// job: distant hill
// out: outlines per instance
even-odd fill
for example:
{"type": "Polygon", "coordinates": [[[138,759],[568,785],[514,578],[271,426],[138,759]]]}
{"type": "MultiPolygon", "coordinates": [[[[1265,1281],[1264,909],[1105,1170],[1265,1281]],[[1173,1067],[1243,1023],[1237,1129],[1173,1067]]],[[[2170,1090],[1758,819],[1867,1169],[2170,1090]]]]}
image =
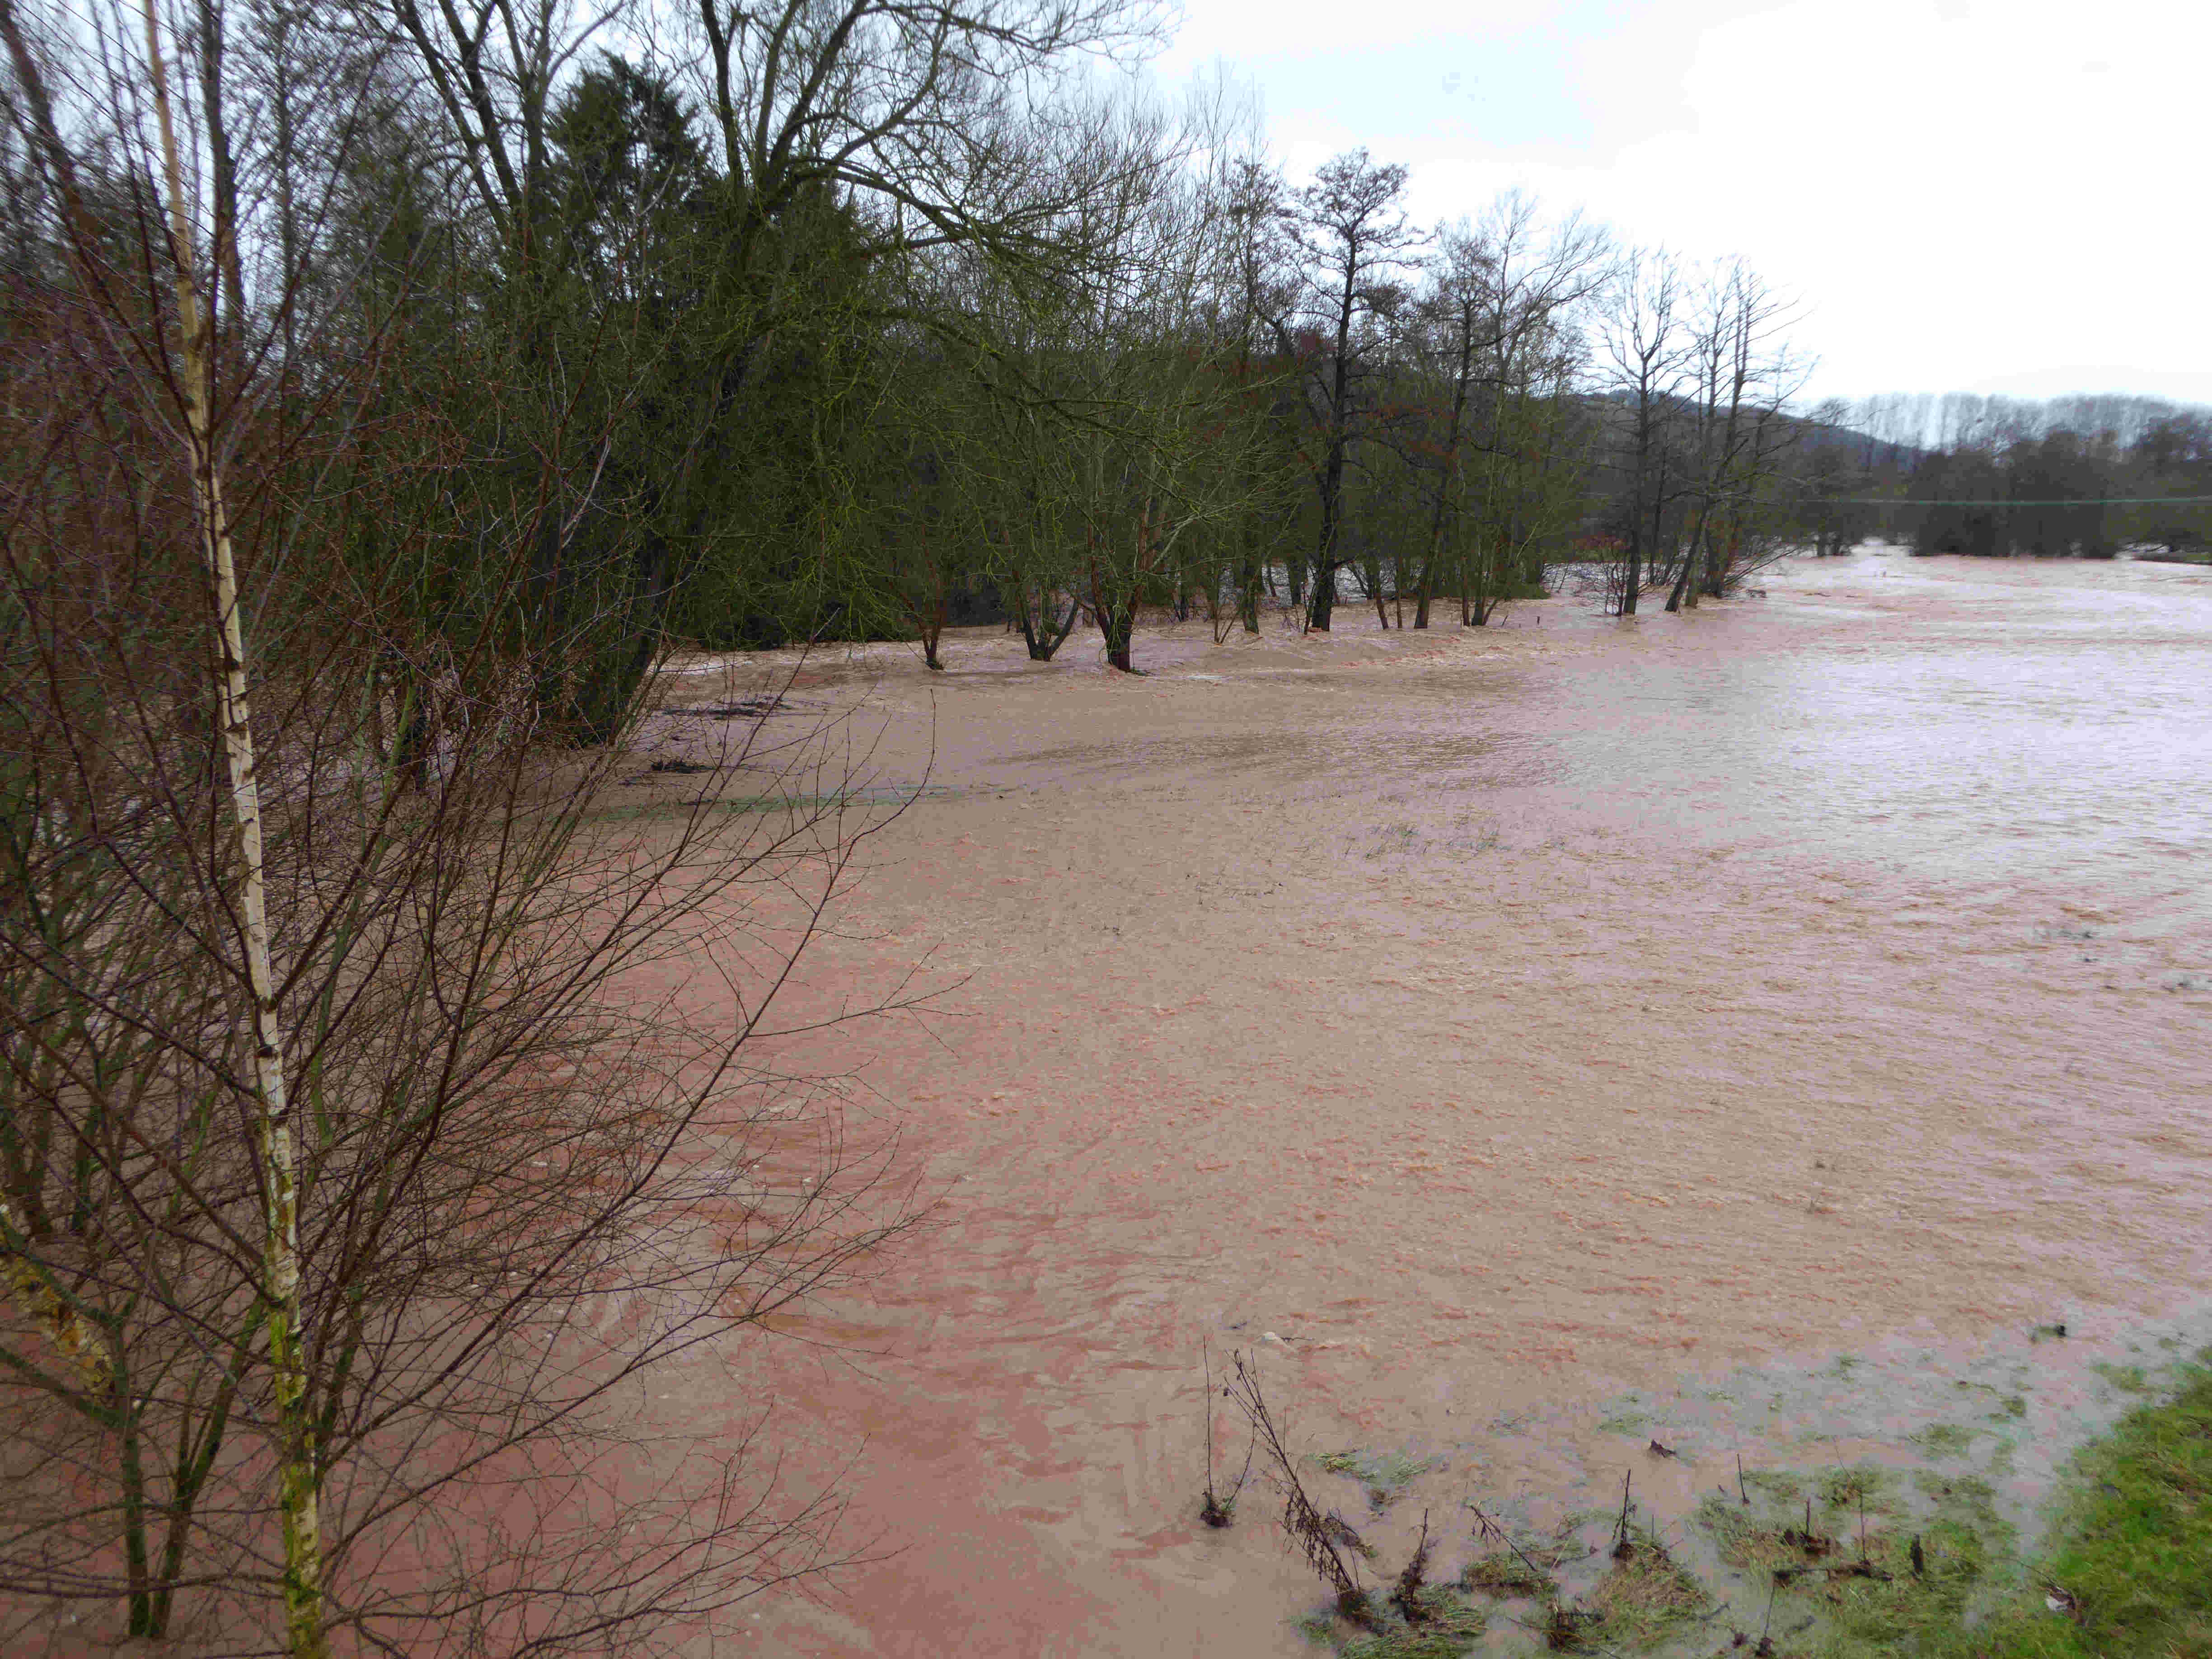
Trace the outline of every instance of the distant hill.
{"type": "MultiPolygon", "coordinates": [[[[1845,450],[1856,462],[1869,470],[1895,469],[1907,471],[1933,451],[1916,445],[1887,440],[1865,429],[1816,415],[1784,412],[1774,417],[1792,432],[1798,444],[1809,454],[1826,450],[1845,450]]],[[[1617,425],[1630,411],[1629,393],[1607,392],[1586,394],[1582,400],[1607,425],[1617,425]]],[[[1697,414],[1697,406],[1687,399],[1669,398],[1670,414],[1675,419],[1691,419],[1697,414]]]]}

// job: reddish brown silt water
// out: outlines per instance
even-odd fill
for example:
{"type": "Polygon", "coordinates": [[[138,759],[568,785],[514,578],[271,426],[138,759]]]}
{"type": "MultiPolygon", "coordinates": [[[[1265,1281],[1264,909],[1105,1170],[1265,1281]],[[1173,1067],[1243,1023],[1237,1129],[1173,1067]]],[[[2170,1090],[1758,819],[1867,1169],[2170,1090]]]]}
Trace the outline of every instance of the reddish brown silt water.
{"type": "MultiPolygon", "coordinates": [[[[872,1023],[788,1049],[791,1064],[854,1073],[939,1200],[931,1227],[890,1252],[865,1293],[800,1322],[714,1420],[768,1400],[795,1480],[850,1464],[848,1541],[874,1547],[826,1603],[755,1602],[756,1651],[781,1654],[1250,1656],[1307,1651],[1290,1620],[1317,1600],[1256,1486],[1235,1529],[1201,1527],[1205,1351],[1254,1350],[1297,1446],[1401,1448],[1436,1467],[1379,1524],[1393,1540],[1427,1506],[1606,1487],[1603,1401],[1863,1354],[1875,1395],[1852,1435],[1876,1434],[1933,1353],[1970,1365],[2051,1319],[2093,1334],[2191,1316],[2212,1290],[2212,574],[2154,564],[1981,563],[1866,555],[1772,570],[1766,596],[1620,624],[1565,599],[1518,606],[1500,629],[1383,634],[1348,605],[1334,639],[1272,631],[1215,648],[1201,624],[1139,637],[1140,680],[1107,676],[1085,635],[1046,666],[994,631],[954,638],[941,676],[890,647],[807,667],[793,696],[879,725],[885,779],[931,788],[878,842],[848,921],[870,937],[831,942],[811,963],[801,1011],[920,959],[945,992],[929,1019],[872,1023]]],[[[1771,1428],[1720,1416],[1647,1480],[1687,1493],[1771,1428]]],[[[1222,1455],[1234,1475],[1242,1430],[1221,1407],[1222,1455]]]]}

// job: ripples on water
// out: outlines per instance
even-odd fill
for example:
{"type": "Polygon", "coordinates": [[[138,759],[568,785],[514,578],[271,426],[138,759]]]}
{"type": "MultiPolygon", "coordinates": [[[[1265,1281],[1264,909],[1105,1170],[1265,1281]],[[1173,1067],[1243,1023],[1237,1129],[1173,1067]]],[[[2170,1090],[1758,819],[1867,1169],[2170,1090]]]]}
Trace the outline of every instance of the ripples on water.
{"type": "Polygon", "coordinates": [[[1378,1524],[1386,1539],[1463,1495],[1575,1508],[1617,1480],[1624,1445],[1598,1428],[1625,1397],[1678,1405],[1686,1457],[1650,1475],[1656,1505],[1686,1503],[1735,1455],[1807,1457],[1802,1435],[1894,1457],[1942,1391],[2031,1365],[2027,1415],[2002,1427],[2022,1507],[2094,1394],[2082,1365],[2163,1317],[2177,1341],[2212,1291],[2211,923],[2204,896],[2212,743],[2212,578],[2180,567],[1932,562],[1865,556],[1778,568],[1759,599],[1620,623],[1552,601],[1488,630],[1378,636],[1356,613],[1336,640],[1139,637],[1153,679],[1112,682],[1082,658],[1032,671],[995,635],[960,637],[945,677],[892,666],[871,688],[908,768],[959,793],[920,804],[891,833],[863,899],[875,944],[834,945],[816,964],[823,998],[925,953],[962,982],[937,1026],[793,1049],[792,1062],[855,1067],[885,1096],[945,1196],[939,1228],[890,1265],[875,1295],[835,1315],[845,1360],[785,1351],[757,1382],[779,1384],[795,1458],[824,1468],[867,1435],[855,1498],[905,1552],[860,1571],[832,1611],[770,1616],[781,1651],[900,1654],[1293,1654],[1311,1592],[1267,1528],[1265,1499],[1229,1534],[1198,1528],[1200,1348],[1256,1347],[1303,1446],[1407,1448],[1445,1464],[1378,1524]],[[2021,1334],[2063,1310],[2094,1337],[2061,1362],[2021,1334]]]}

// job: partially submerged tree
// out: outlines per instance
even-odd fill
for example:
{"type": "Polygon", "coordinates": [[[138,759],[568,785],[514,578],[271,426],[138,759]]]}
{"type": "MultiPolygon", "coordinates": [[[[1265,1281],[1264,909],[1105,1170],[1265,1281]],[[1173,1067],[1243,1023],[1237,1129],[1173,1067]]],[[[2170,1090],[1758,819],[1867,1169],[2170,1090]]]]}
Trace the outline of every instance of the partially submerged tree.
{"type": "Polygon", "coordinates": [[[1540,225],[1534,202],[1516,191],[1501,198],[1478,227],[1463,224],[1445,230],[1418,313],[1425,366],[1436,388],[1423,454],[1431,475],[1428,545],[1417,579],[1415,627],[1426,627],[1431,600],[1442,582],[1457,586],[1463,624],[1484,625],[1502,594],[1541,579],[1542,554],[1578,521],[1585,507],[1584,470],[1577,459],[1586,448],[1573,398],[1583,370],[1577,311],[1606,279],[1610,251],[1604,234],[1572,217],[1548,229],[1540,225]]]}
{"type": "Polygon", "coordinates": [[[1319,519],[1309,568],[1308,626],[1328,631],[1342,566],[1346,476],[1379,416],[1372,390],[1377,334],[1403,297],[1396,274],[1410,264],[1420,239],[1399,205],[1407,176],[1402,166],[1376,164],[1364,149],[1333,158],[1296,197],[1285,216],[1304,266],[1292,308],[1271,320],[1284,354],[1299,365],[1304,377],[1306,422],[1300,453],[1316,492],[1319,519]]]}
{"type": "Polygon", "coordinates": [[[1600,330],[1607,390],[1623,409],[1627,427],[1621,469],[1628,486],[1620,503],[1617,528],[1626,545],[1626,558],[1610,592],[1612,607],[1620,615],[1635,615],[1650,564],[1668,556],[1672,544],[1670,519],[1684,492],[1686,471],[1676,441],[1678,409],[1688,374],[1687,343],[1683,331],[1684,279],[1678,262],[1668,254],[1638,252],[1624,261],[1600,330]]]}
{"type": "Polygon", "coordinates": [[[1666,609],[1695,608],[1700,597],[1721,597],[1731,582],[1787,545],[1788,522],[1781,497],[1784,458],[1800,444],[1800,428],[1784,416],[1784,407],[1801,388],[1803,374],[1783,337],[1795,310],[1739,259],[1726,262],[1705,276],[1689,349],[1694,398],[1693,443],[1683,544],[1666,609]]]}

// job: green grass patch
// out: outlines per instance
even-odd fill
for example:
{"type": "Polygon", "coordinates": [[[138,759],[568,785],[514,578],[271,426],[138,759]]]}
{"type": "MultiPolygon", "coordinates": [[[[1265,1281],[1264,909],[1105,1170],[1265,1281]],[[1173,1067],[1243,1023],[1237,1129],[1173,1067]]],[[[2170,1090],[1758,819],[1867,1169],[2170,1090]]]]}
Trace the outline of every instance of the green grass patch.
{"type": "Polygon", "coordinates": [[[1715,1493],[1695,1515],[1723,1561],[1776,1585],[1778,1631],[1811,1613],[1816,1624],[1786,1649],[1822,1659],[1870,1659],[1896,1654],[1930,1659],[2192,1659],[2212,1654],[2212,1370],[2189,1371],[2173,1399],[2140,1407],[2076,1458],[2047,1553],[2022,1575],[2009,1571],[2014,1541],[1985,1480],[1923,1471],[1915,1480],[1922,1498],[1908,1518],[1887,1471],[1832,1469],[1815,1478],[1814,1536],[1806,1538],[1802,1503],[1742,1502],[1715,1493]],[[1996,1585],[2017,1577],[2018,1584],[1985,1620],[1974,1618],[1996,1585]],[[1863,1543],[1854,1523],[1858,1491],[1866,1491],[1869,1521],[1863,1543]],[[1878,1500],[1883,1523],[1872,1524],[1878,1500]]]}
{"type": "Polygon", "coordinates": [[[1632,1537],[1607,1571],[1585,1598],[1586,1607],[1599,1617],[1579,1632],[1582,1644],[1617,1650],[1647,1648],[1664,1639],[1679,1626],[1705,1616],[1714,1605],[1704,1584],[1675,1561],[1656,1536],[1640,1534],[1632,1537]]]}
{"type": "Polygon", "coordinates": [[[1989,1565],[1988,1543],[1978,1528],[1960,1519],[1939,1516],[1911,1533],[1903,1528],[1868,1534],[1863,1555],[1856,1539],[1847,1540],[1837,1559],[1808,1571],[1792,1587],[1826,1619],[1827,1628],[1819,1650],[1831,1659],[1876,1659],[1877,1656],[1926,1652],[1934,1640],[1947,1638],[1956,1630],[1989,1565]],[[1911,1551],[1916,1540],[1920,1545],[1920,1565],[1916,1569],[1911,1551]]]}
{"type": "Polygon", "coordinates": [[[1494,1596],[1547,1597],[1556,1592],[1555,1575],[1563,1564],[1571,1557],[1583,1553],[1557,1537],[1551,1540],[1516,1540],[1514,1547],[1496,1549],[1471,1560],[1462,1570],[1458,1581],[1462,1589],[1494,1596]]]}
{"type": "MultiPolygon", "coordinates": [[[[2173,1398],[2141,1406],[2075,1459],[2046,1554],[2024,1572],[1988,1480],[1923,1468],[1907,1484],[1896,1472],[1869,1464],[1796,1474],[1746,1471],[1747,1502],[1733,1492],[1708,1494],[1692,1517],[1723,1564],[1744,1572],[1751,1584],[1729,1592],[1740,1628],[1748,1589],[1764,1621],[1770,1592],[1776,1652],[1812,1659],[2212,1659],[2212,1370],[2199,1367],[2184,1372],[2173,1398]]],[[[1672,1556],[1656,1535],[1638,1530],[1586,1595],[1564,1600],[1554,1574],[1574,1550],[1565,1537],[1577,1523],[1613,1519],[1592,1510],[1547,1542],[1488,1552],[1465,1567],[1455,1586],[1424,1591],[1425,1620],[1409,1625],[1393,1609],[1380,1626],[1319,1614],[1300,1626],[1347,1659],[1460,1659],[1484,1633],[1484,1612],[1466,1595],[1534,1599],[1540,1606],[1539,1638],[1550,1647],[1630,1655],[1681,1651],[1706,1638],[1692,1627],[1715,1613],[1715,1593],[1672,1556]]],[[[1429,1467],[1395,1455],[1340,1453],[1322,1465],[1361,1480],[1429,1467]]],[[[1936,1425],[1915,1441],[1938,1456],[1963,1450],[1979,1431],[1936,1425]]]]}
{"type": "Polygon", "coordinates": [[[1652,1419],[1648,1414],[1632,1411],[1605,1419],[1598,1425],[1599,1432],[1633,1436],[1644,1434],[1651,1426],[1652,1419]]]}
{"type": "Polygon", "coordinates": [[[2138,1407],[2075,1461],[2070,1495],[2044,1560],[2039,1563],[2017,1603],[1978,1632],[1956,1632],[1936,1651],[1966,1659],[2172,1659],[2212,1654],[2212,1372],[2192,1368],[2172,1400],[2138,1407]],[[2062,1611],[2052,1612],[2046,1597],[2062,1601],[2062,1611]]]}
{"type": "Polygon", "coordinates": [[[1463,1601],[1452,1590],[1433,1587],[1423,1592],[1424,1620],[1419,1626],[1395,1621],[1382,1630],[1350,1637],[1338,1648],[1344,1659],[1457,1659],[1486,1632],[1487,1617],[1483,1609],[1463,1601]]]}
{"type": "Polygon", "coordinates": [[[1800,1559],[1797,1552],[1781,1541],[1787,1523],[1723,1493],[1710,1493],[1702,1499],[1692,1518],[1712,1539],[1720,1559],[1729,1565],[1753,1570],[1765,1570],[1792,1565],[1800,1559]]]}

